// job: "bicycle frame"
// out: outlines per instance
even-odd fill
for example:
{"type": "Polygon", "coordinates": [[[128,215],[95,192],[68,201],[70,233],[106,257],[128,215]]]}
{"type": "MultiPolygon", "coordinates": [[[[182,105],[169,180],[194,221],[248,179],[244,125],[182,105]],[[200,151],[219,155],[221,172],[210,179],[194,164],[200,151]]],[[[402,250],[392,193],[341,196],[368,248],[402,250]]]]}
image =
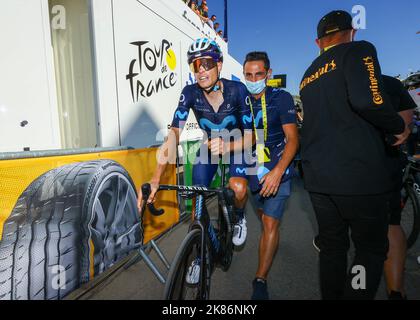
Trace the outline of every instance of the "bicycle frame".
{"type": "MultiPolygon", "coordinates": [[[[209,250],[210,248],[211,263],[211,267],[213,270],[213,259],[215,259],[217,263],[223,255],[222,249],[222,245],[217,236],[216,230],[210,221],[210,217],[208,213],[207,207],[205,203],[205,197],[202,195],[198,195],[196,199],[196,208],[194,214],[194,221],[190,226],[189,231],[197,228],[201,229],[203,237],[201,243],[203,249],[205,249],[206,243],[210,243],[209,250]]],[[[224,218],[226,223],[228,227],[228,233],[232,233],[231,226],[231,215],[228,208],[223,192],[218,192],[218,201],[221,206],[224,213],[224,218]]]]}
{"type": "MultiPolygon", "coordinates": [[[[217,262],[224,268],[229,266],[232,253],[231,242],[233,232],[232,221],[234,217],[234,191],[225,187],[214,189],[210,189],[206,187],[196,186],[164,185],[160,185],[157,192],[164,191],[178,191],[178,198],[191,199],[195,198],[195,209],[193,212],[193,221],[189,227],[189,233],[193,230],[200,230],[201,234],[200,245],[200,274],[201,283],[198,295],[203,299],[207,298],[207,291],[201,289],[209,287],[206,283],[214,270],[217,262]],[[220,233],[218,235],[210,219],[205,200],[216,195],[223,217],[218,217],[222,222],[226,223],[223,234],[225,242],[222,243],[219,239],[220,233]],[[207,262],[209,269],[209,274],[205,277],[207,262]]],[[[142,189],[143,199],[148,199],[151,192],[151,188],[150,184],[143,184],[142,189]]],[[[152,215],[159,216],[163,214],[164,210],[155,208],[153,204],[147,204],[148,207],[152,215]]],[[[221,185],[225,186],[225,166],[222,165],[221,185]]],[[[144,202],[142,211],[145,209],[146,203],[144,202]]]]}
{"type": "MultiPolygon", "coordinates": [[[[189,232],[195,228],[201,229],[203,233],[202,248],[205,248],[206,240],[205,236],[208,236],[211,246],[210,245],[212,257],[218,257],[224,253],[221,250],[221,243],[217,237],[216,232],[213,226],[210,222],[210,218],[205,203],[205,198],[217,195],[218,199],[218,202],[221,206],[224,218],[228,228],[228,233],[232,232],[231,221],[233,217],[233,191],[227,188],[211,189],[204,187],[192,186],[160,185],[157,192],[164,191],[177,191],[180,193],[180,197],[188,199],[196,197],[196,209],[194,213],[194,222],[190,225],[189,232]],[[202,213],[204,208],[206,213],[202,213]]],[[[164,210],[155,208],[153,204],[148,204],[147,206],[153,215],[158,216],[163,214],[164,210]]],[[[143,196],[146,200],[150,192],[150,185],[146,184],[142,188],[143,196]]]]}

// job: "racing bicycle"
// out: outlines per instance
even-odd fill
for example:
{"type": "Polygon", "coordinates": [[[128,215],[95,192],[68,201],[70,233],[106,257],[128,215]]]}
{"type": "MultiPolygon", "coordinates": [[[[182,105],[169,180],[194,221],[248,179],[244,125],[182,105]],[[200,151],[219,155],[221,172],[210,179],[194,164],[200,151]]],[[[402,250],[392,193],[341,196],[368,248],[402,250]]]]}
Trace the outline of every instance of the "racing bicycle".
{"type": "MultiPolygon", "coordinates": [[[[169,300],[208,300],[210,296],[210,280],[215,267],[219,267],[226,272],[231,264],[233,253],[233,245],[232,241],[234,220],[236,216],[234,209],[234,193],[231,189],[224,187],[225,175],[223,171],[221,188],[211,189],[199,186],[160,185],[158,191],[178,191],[180,197],[184,199],[192,199],[196,201],[193,212],[193,219],[189,227],[189,231],[178,249],[169,271],[165,284],[164,299],[169,300]],[[215,226],[207,209],[206,201],[217,198],[218,205],[216,210],[217,216],[215,226]],[[188,282],[188,276],[194,271],[198,272],[196,283],[188,282]]],[[[155,208],[153,204],[146,204],[153,215],[158,216],[164,214],[164,210],[155,208]]],[[[151,191],[150,184],[143,184],[142,189],[143,199],[148,199],[151,191]]]]}

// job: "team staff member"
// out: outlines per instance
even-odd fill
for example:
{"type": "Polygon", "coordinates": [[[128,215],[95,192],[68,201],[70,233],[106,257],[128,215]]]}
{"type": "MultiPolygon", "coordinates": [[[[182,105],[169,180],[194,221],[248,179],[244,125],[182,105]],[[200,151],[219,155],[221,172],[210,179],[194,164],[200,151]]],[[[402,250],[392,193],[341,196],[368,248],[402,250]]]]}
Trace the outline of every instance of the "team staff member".
{"type": "MultiPolygon", "coordinates": [[[[397,300],[407,299],[404,288],[404,271],[406,256],[406,237],[401,226],[401,198],[402,176],[402,171],[404,164],[404,156],[399,147],[389,147],[389,155],[395,160],[394,169],[399,177],[396,181],[396,188],[391,201],[392,212],[390,217],[388,233],[389,247],[387,258],[384,265],[385,277],[387,285],[388,299],[397,300]]],[[[407,126],[412,126],[413,111],[417,106],[410,95],[401,82],[396,78],[384,75],[383,78],[386,92],[390,98],[395,109],[404,120],[407,126]]]]}
{"type": "Polygon", "coordinates": [[[318,36],[317,43],[321,50],[321,54],[312,64],[303,77],[300,88],[305,115],[302,131],[302,152],[305,186],[310,193],[312,203],[318,220],[320,253],[320,278],[322,299],[373,299],[378,289],[388,248],[387,232],[388,228],[388,216],[391,210],[390,201],[391,193],[394,189],[396,176],[391,170],[392,160],[386,153],[386,135],[395,137],[395,145],[401,145],[409,135],[409,130],[402,119],[394,110],[384,88],[380,67],[374,46],[366,41],[353,42],[356,30],[352,28],[352,17],[346,11],[333,11],[322,18],[318,25],[318,36]],[[350,274],[347,274],[347,255],[349,247],[349,228],[356,252],[350,274]],[[361,277],[354,280],[355,275],[361,277]]]}
{"type": "MultiPolygon", "coordinates": [[[[388,232],[389,248],[386,262],[385,260],[384,270],[388,296],[390,300],[404,300],[406,297],[404,286],[404,271],[406,256],[406,236],[401,226],[401,199],[402,177],[402,171],[406,161],[405,156],[402,152],[399,147],[388,146],[387,150],[387,154],[394,159],[394,166],[389,170],[393,170],[398,178],[395,181],[395,190],[391,199],[391,206],[392,210],[390,215],[388,232]]],[[[383,75],[383,80],[386,92],[390,98],[394,108],[404,120],[407,126],[412,126],[413,118],[413,111],[417,106],[408,92],[400,81],[393,77],[383,75]]],[[[314,239],[315,248],[319,251],[319,236],[314,239]]]]}
{"type": "Polygon", "coordinates": [[[271,77],[270,61],[266,52],[251,52],[246,57],[244,64],[244,74],[248,91],[252,94],[251,103],[252,116],[247,117],[250,122],[253,118],[257,142],[256,151],[256,157],[258,161],[255,174],[250,176],[250,187],[255,199],[260,217],[263,225],[259,248],[259,259],[258,268],[253,284],[252,300],[268,300],[267,279],[270,268],[279,243],[279,228],[286,204],[291,192],[291,181],[293,168],[291,164],[297,151],[299,142],[296,120],[296,112],[292,96],[287,91],[266,87],[267,80],[271,77]]]}

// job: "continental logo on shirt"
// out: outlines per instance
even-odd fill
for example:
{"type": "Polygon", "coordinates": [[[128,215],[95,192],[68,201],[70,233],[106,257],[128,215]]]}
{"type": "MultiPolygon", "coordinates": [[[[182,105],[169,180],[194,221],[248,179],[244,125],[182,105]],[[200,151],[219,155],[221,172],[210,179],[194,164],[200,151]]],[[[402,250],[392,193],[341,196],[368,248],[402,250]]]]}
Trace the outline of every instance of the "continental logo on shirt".
{"type": "Polygon", "coordinates": [[[308,77],[303,80],[300,86],[300,90],[301,90],[307,86],[309,84],[317,80],[322,76],[337,69],[337,66],[334,59],[332,61],[326,64],[321,68],[314,74],[308,77]]]}
{"type": "Polygon", "coordinates": [[[374,61],[373,57],[370,56],[363,59],[369,73],[369,79],[371,84],[370,87],[371,90],[373,95],[373,101],[376,105],[380,105],[383,104],[383,99],[378,86],[378,81],[376,77],[375,76],[375,70],[374,61]]]}

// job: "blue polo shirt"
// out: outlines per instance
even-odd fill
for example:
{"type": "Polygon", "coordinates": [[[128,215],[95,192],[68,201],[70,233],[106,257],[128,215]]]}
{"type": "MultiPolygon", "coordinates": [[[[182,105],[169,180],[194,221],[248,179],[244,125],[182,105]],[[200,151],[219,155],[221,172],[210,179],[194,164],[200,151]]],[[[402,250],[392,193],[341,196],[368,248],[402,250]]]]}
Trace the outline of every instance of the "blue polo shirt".
{"type": "MultiPolygon", "coordinates": [[[[255,192],[261,189],[261,185],[259,185],[259,180],[277,165],[283,154],[286,143],[286,138],[282,126],[289,124],[296,124],[296,111],[293,98],[290,93],[280,89],[268,87],[265,94],[266,98],[267,116],[267,140],[264,145],[270,149],[270,161],[263,164],[258,164],[258,169],[256,174],[250,176],[250,186],[252,191],[255,192]]],[[[261,142],[264,138],[264,130],[262,104],[261,99],[255,100],[252,96],[251,100],[255,118],[254,119],[256,129],[259,130],[258,138],[261,142]]],[[[286,182],[292,178],[294,173],[292,163],[284,174],[281,182],[286,182]]],[[[255,157],[255,149],[254,154],[255,157]]]]}

